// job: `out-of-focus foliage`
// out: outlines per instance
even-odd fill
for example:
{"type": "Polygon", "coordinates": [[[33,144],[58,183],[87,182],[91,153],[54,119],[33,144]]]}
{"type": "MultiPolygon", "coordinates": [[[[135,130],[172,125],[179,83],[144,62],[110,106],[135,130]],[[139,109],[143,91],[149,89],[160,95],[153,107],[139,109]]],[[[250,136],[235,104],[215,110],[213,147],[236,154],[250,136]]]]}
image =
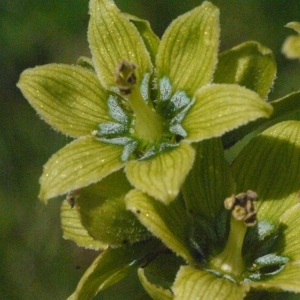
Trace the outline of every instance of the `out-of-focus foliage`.
{"type": "MultiPolygon", "coordinates": [[[[19,75],[24,69],[51,62],[75,63],[77,57],[83,55],[90,56],[86,40],[86,31],[88,20],[88,0],[3,0],[0,6],[0,151],[0,263],[2,267],[0,275],[0,299],[21,299],[25,300],[38,299],[65,299],[74,289],[83,272],[98,253],[81,249],[67,241],[63,240],[59,222],[59,213],[60,201],[52,202],[46,206],[37,199],[39,186],[38,179],[42,172],[42,166],[51,155],[68,142],[66,138],[51,130],[49,126],[38,118],[33,110],[15,87],[19,75]]],[[[290,21],[300,21],[300,1],[260,0],[261,1],[217,0],[212,2],[221,10],[221,51],[225,50],[247,40],[255,40],[273,49],[278,65],[278,77],[275,90],[269,95],[272,100],[300,88],[300,66],[298,62],[286,60],[280,53],[281,44],[290,31],[283,26],[290,21]]],[[[200,4],[202,0],[114,0],[121,10],[149,20],[155,32],[160,36],[172,19],[200,4]]],[[[146,300],[144,294],[133,295],[125,281],[118,287],[123,290],[128,300],[138,296],[146,300]]],[[[109,288],[99,299],[115,299],[109,288]]],[[[136,277],[127,279],[136,281],[136,277]]]]}

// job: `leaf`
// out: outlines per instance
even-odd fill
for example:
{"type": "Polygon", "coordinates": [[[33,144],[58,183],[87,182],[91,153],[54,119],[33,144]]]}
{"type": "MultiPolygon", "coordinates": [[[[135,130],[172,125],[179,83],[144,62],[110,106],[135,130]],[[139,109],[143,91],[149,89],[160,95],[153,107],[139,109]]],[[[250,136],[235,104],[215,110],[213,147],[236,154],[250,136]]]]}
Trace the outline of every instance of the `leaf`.
{"type": "Polygon", "coordinates": [[[154,65],[157,52],[159,44],[160,41],[158,37],[152,30],[150,24],[147,20],[144,20],[132,15],[125,13],[124,14],[131,23],[137,28],[150,55],[152,64],[154,65]]]}
{"type": "Polygon", "coordinates": [[[173,92],[183,90],[192,98],[197,89],[211,82],[215,66],[217,62],[217,55],[219,44],[219,11],[214,5],[209,2],[205,1],[202,5],[190,11],[174,20],[166,30],[159,46],[156,63],[157,67],[158,79],[167,76],[170,80],[173,87],[173,92]]]}
{"type": "Polygon", "coordinates": [[[192,299],[207,300],[228,300],[226,299],[235,300],[243,300],[246,294],[249,289],[246,284],[242,285],[238,285],[224,278],[219,278],[212,274],[208,272],[188,266],[182,266],[178,273],[172,289],[175,295],[174,300],[188,300],[192,299]]]}
{"type": "Polygon", "coordinates": [[[266,98],[273,84],[276,74],[276,62],[271,50],[258,43],[259,42],[248,41],[237,46],[220,54],[218,64],[214,76],[214,82],[218,83],[237,84],[245,87],[258,93],[262,98],[266,98]]]}
{"type": "Polygon", "coordinates": [[[141,282],[144,288],[151,297],[154,300],[172,300],[173,298],[172,292],[170,290],[164,289],[161,287],[152,283],[150,283],[144,273],[144,269],[141,269],[141,267],[138,271],[138,275],[141,282]]]}
{"type": "Polygon", "coordinates": [[[122,147],[115,145],[106,144],[98,141],[92,137],[87,137],[73,141],[53,155],[44,166],[43,174],[40,180],[41,188],[39,198],[46,202],[50,198],[66,193],[69,191],[78,189],[99,181],[106,176],[115,171],[123,167],[124,163],[120,159],[122,152],[122,147]]]}
{"type": "Polygon", "coordinates": [[[76,208],[72,208],[65,200],[61,207],[61,225],[63,232],[63,237],[71,240],[75,242],[79,246],[95,250],[104,249],[108,247],[108,245],[94,239],[88,234],[87,230],[83,227],[81,223],[79,214],[76,208]]]}
{"type": "Polygon", "coordinates": [[[243,192],[250,189],[256,192],[260,198],[257,203],[258,213],[258,220],[266,219],[270,222],[277,223],[281,215],[289,208],[298,202],[297,195],[300,188],[300,142],[299,138],[300,130],[300,122],[294,121],[287,121],[274,125],[252,140],[240,153],[234,162],[232,169],[233,175],[237,184],[237,192],[243,192]]]}
{"type": "Polygon", "coordinates": [[[246,124],[251,121],[261,118],[268,118],[272,112],[272,106],[264,101],[254,92],[240,86],[231,84],[213,84],[200,89],[199,89],[195,95],[196,100],[194,104],[190,109],[182,122],[183,127],[187,133],[187,139],[191,141],[200,141],[208,138],[221,136],[223,134],[238,127],[246,124]]]}
{"type": "Polygon", "coordinates": [[[194,149],[188,144],[184,142],[174,149],[160,153],[154,157],[147,160],[135,161],[129,161],[126,166],[126,174],[129,181],[134,187],[162,202],[167,204],[174,200],[177,195],[178,195],[180,188],[193,164],[194,158],[194,149]]]}
{"type": "Polygon", "coordinates": [[[229,167],[224,157],[223,147],[219,138],[216,138],[203,141],[195,145],[196,151],[196,158],[193,167],[187,177],[182,189],[183,195],[188,211],[194,215],[199,215],[203,216],[207,219],[214,220],[224,206],[224,199],[235,192],[235,184],[231,175],[229,167]]]}
{"type": "Polygon", "coordinates": [[[101,253],[87,270],[81,279],[75,291],[67,300],[91,300],[96,294],[119,281],[131,272],[135,270],[146,262],[154,254],[157,247],[159,247],[159,243],[155,240],[135,244],[131,246],[122,247],[114,249],[110,248],[101,253]]]}
{"type": "Polygon", "coordinates": [[[110,89],[116,85],[114,76],[116,67],[120,64],[121,60],[125,60],[135,64],[138,68],[135,73],[137,78],[137,82],[141,81],[145,73],[152,73],[152,66],[149,54],[138,31],[134,25],[130,23],[128,19],[122,14],[116,6],[113,1],[107,0],[92,0],[90,3],[90,19],[88,33],[88,38],[90,47],[93,57],[93,62],[97,73],[103,85],[108,89],[110,89]]]}
{"type": "Polygon", "coordinates": [[[25,70],[21,75],[18,86],[28,101],[46,122],[56,129],[67,135],[74,137],[79,137],[85,135],[90,135],[92,131],[96,129],[99,123],[111,120],[107,112],[108,108],[106,102],[108,98],[107,91],[104,90],[95,74],[79,66],[72,66],[60,64],[52,64],[25,70]]]}
{"type": "Polygon", "coordinates": [[[79,212],[83,226],[87,229],[90,235],[95,239],[108,244],[111,246],[118,246],[126,244],[130,244],[150,238],[150,234],[144,226],[142,226],[135,216],[129,211],[126,208],[124,199],[127,192],[132,189],[124,174],[123,170],[120,170],[111,174],[98,183],[95,184],[82,189],[79,193],[77,203],[79,208],[79,212]]]}
{"type": "Polygon", "coordinates": [[[193,262],[194,260],[189,251],[188,240],[188,221],[185,209],[182,202],[178,199],[177,199],[167,206],[144,194],[137,190],[133,190],[128,193],[125,200],[127,209],[133,212],[139,220],[152,234],[160,239],[164,244],[178,255],[182,257],[187,261],[193,262]]]}

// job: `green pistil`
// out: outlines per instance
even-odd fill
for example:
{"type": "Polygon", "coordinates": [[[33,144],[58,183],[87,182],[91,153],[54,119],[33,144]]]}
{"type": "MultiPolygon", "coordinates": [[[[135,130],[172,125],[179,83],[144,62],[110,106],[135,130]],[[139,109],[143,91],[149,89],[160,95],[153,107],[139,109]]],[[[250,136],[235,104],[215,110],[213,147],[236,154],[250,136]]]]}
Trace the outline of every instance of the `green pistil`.
{"type": "Polygon", "coordinates": [[[210,268],[216,269],[222,273],[226,273],[234,277],[238,277],[242,275],[245,270],[245,263],[242,255],[242,251],[245,235],[248,227],[254,226],[256,223],[256,209],[253,202],[257,200],[258,198],[256,193],[250,190],[245,193],[241,193],[237,195],[233,195],[225,199],[224,204],[225,208],[231,211],[230,230],[228,239],[224,250],[210,261],[210,268]]]}
{"type": "Polygon", "coordinates": [[[136,85],[131,91],[130,95],[128,95],[128,100],[134,112],[135,116],[135,120],[134,129],[139,138],[153,142],[159,139],[163,133],[164,125],[162,117],[153,109],[148,105],[142,97],[141,92],[136,85]]]}
{"type": "Polygon", "coordinates": [[[236,220],[232,215],[230,223],[230,231],[226,246],[222,252],[211,260],[211,268],[216,268],[222,272],[222,273],[226,273],[235,276],[241,276],[245,269],[245,265],[242,256],[242,251],[243,243],[245,235],[247,228],[243,222],[236,220]]]}

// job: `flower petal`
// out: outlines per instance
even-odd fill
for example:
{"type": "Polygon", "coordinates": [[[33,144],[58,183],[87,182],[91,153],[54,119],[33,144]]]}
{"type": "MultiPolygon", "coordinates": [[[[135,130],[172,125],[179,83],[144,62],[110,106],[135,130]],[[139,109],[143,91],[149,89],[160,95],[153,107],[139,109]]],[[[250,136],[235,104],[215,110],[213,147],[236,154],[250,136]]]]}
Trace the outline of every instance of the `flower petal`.
{"type": "Polygon", "coordinates": [[[281,271],[276,274],[269,275],[263,278],[258,282],[250,283],[254,287],[265,289],[271,289],[289,291],[293,292],[300,293],[300,220],[299,216],[300,212],[300,204],[298,203],[292,207],[285,212],[280,218],[280,226],[284,232],[279,236],[279,241],[276,246],[275,251],[280,254],[290,259],[290,262],[287,263],[281,271]]]}
{"type": "Polygon", "coordinates": [[[214,74],[214,82],[218,83],[237,84],[243,86],[256,92],[263,98],[265,98],[271,89],[276,73],[276,64],[274,56],[271,50],[256,42],[250,41],[239,45],[231,49],[220,54],[216,71],[214,74]]]}
{"type": "Polygon", "coordinates": [[[300,270],[300,261],[299,261],[292,264],[288,263],[278,274],[267,276],[267,277],[256,282],[251,282],[251,287],[258,289],[278,291],[288,291],[298,293],[300,293],[300,282],[299,278],[300,270]]]}
{"type": "Polygon", "coordinates": [[[93,60],[96,71],[102,83],[106,88],[110,89],[116,85],[114,76],[116,67],[119,65],[121,60],[123,59],[132,63],[136,64],[138,68],[135,73],[139,83],[142,79],[144,74],[152,72],[152,66],[149,54],[147,51],[142,39],[134,25],[130,23],[128,19],[122,14],[116,6],[113,1],[107,0],[90,0],[90,19],[88,33],[88,37],[91,50],[93,56],[93,60]]]}
{"type": "Polygon", "coordinates": [[[66,193],[71,190],[75,190],[99,181],[106,176],[115,171],[123,167],[124,163],[120,159],[122,153],[123,147],[102,143],[92,137],[88,137],[76,140],[64,147],[51,157],[44,167],[44,171],[40,180],[41,188],[39,197],[45,201],[50,198],[66,193]]]}
{"type": "Polygon", "coordinates": [[[132,15],[125,13],[124,14],[128,19],[130,22],[134,24],[142,38],[145,45],[150,55],[152,64],[154,65],[157,52],[160,41],[158,37],[152,30],[150,24],[147,20],[144,20],[132,15]]]}
{"type": "Polygon", "coordinates": [[[234,177],[237,183],[237,191],[245,191],[250,189],[256,192],[260,198],[257,203],[258,213],[258,219],[262,220],[265,219],[270,222],[277,223],[280,216],[289,208],[298,202],[297,194],[300,188],[300,142],[299,138],[300,132],[300,122],[294,121],[287,121],[274,125],[255,138],[244,148],[235,160],[232,169],[234,177]]]}
{"type": "Polygon", "coordinates": [[[150,233],[137,219],[130,211],[126,210],[124,199],[127,192],[132,189],[122,169],[109,175],[98,183],[89,186],[80,190],[77,203],[82,224],[93,238],[111,246],[120,246],[126,244],[130,244],[150,238],[150,233]]]}
{"type": "Polygon", "coordinates": [[[72,208],[65,200],[61,207],[61,224],[63,232],[63,237],[71,240],[75,242],[79,246],[95,250],[104,249],[108,247],[108,245],[94,239],[89,235],[87,231],[82,225],[79,214],[76,208],[72,208]]]}
{"type": "Polygon", "coordinates": [[[113,249],[109,248],[100,254],[89,268],[88,268],[78,284],[75,292],[67,300],[91,300],[96,294],[119,281],[131,272],[147,262],[147,257],[152,256],[158,246],[156,241],[151,240],[151,241],[135,244],[131,246],[121,247],[113,249]]]}
{"type": "Polygon", "coordinates": [[[174,200],[174,198],[178,195],[180,188],[193,164],[195,153],[194,149],[188,143],[181,143],[179,146],[172,150],[167,150],[147,160],[137,161],[131,161],[127,163],[125,170],[129,181],[134,187],[151,196],[167,204],[174,200]]]}
{"type": "Polygon", "coordinates": [[[137,190],[133,190],[126,195],[126,206],[139,220],[153,235],[159,238],[164,244],[178,255],[182,257],[187,261],[192,262],[194,261],[189,251],[189,247],[187,241],[188,221],[185,209],[183,203],[177,199],[167,206],[144,194],[137,190]]]}
{"type": "Polygon", "coordinates": [[[226,299],[235,300],[241,300],[245,297],[247,292],[249,289],[247,285],[238,285],[224,278],[219,278],[212,274],[203,270],[194,268],[190,266],[182,266],[178,273],[172,289],[175,295],[174,300],[188,300],[192,299],[207,300],[228,300],[226,299]]]}
{"type": "Polygon", "coordinates": [[[144,273],[144,269],[140,268],[138,271],[138,274],[140,281],[144,288],[151,297],[152,299],[167,300],[171,300],[173,299],[173,295],[171,291],[167,289],[165,289],[160,286],[154,284],[150,282],[149,281],[145,275],[144,273]]]}
{"type": "Polygon", "coordinates": [[[99,123],[111,120],[107,113],[107,107],[106,103],[108,96],[107,91],[104,90],[95,74],[81,67],[59,64],[52,64],[25,70],[21,75],[18,85],[22,92],[29,102],[45,121],[49,123],[51,126],[65,134],[74,137],[78,137],[90,134],[92,130],[96,130],[99,123]]]}
{"type": "MultiPolygon", "coordinates": [[[[276,247],[276,252],[282,255],[287,257],[291,260],[291,264],[297,261],[300,265],[300,217],[299,219],[300,211],[300,206],[299,202],[293,206],[284,213],[280,218],[280,225],[278,225],[282,227],[283,234],[279,237],[280,241],[276,247]]],[[[299,276],[300,278],[300,273],[299,276]]]]}
{"type": "Polygon", "coordinates": [[[231,146],[241,139],[249,133],[258,128],[261,124],[266,128],[274,124],[279,122],[285,116],[295,113],[300,110],[300,92],[293,92],[283,97],[269,102],[273,108],[273,112],[268,120],[264,119],[259,119],[246,125],[225,134],[222,138],[223,143],[225,150],[231,146]]]}
{"type": "Polygon", "coordinates": [[[214,220],[220,211],[220,210],[224,208],[224,199],[235,192],[235,184],[231,176],[229,167],[224,157],[224,153],[221,140],[218,138],[203,141],[195,145],[197,154],[193,167],[188,175],[182,190],[187,209],[191,214],[203,216],[210,220],[214,220]]]}
{"type": "Polygon", "coordinates": [[[237,85],[225,84],[215,84],[204,87],[198,90],[195,95],[196,100],[194,105],[190,109],[183,121],[182,124],[187,133],[187,139],[193,141],[198,141],[209,138],[220,136],[226,132],[259,118],[268,118],[272,112],[272,106],[261,99],[257,94],[252,91],[237,85]]]}
{"type": "Polygon", "coordinates": [[[213,4],[205,1],[202,5],[181,16],[174,20],[163,35],[158,51],[156,65],[157,63],[158,79],[167,76],[171,81],[174,91],[183,90],[192,98],[197,89],[211,82],[215,66],[217,62],[217,55],[219,43],[219,10],[213,4]]]}

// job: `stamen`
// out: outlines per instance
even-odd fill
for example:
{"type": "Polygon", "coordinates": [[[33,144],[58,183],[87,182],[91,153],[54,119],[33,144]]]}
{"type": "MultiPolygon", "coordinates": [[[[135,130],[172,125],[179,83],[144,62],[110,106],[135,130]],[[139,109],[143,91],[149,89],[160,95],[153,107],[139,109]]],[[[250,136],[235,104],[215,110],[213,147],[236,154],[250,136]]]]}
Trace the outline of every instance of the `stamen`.
{"type": "Polygon", "coordinates": [[[227,210],[231,210],[232,214],[233,217],[237,220],[241,221],[243,220],[245,225],[248,227],[254,226],[256,223],[256,216],[257,212],[253,202],[258,200],[258,195],[253,191],[249,190],[245,193],[241,193],[237,195],[233,195],[229,197],[224,200],[224,205],[227,210]]]}
{"type": "Polygon", "coordinates": [[[119,88],[120,94],[124,96],[129,95],[136,82],[136,76],[134,72],[137,68],[138,67],[134,64],[125,60],[121,60],[120,64],[117,67],[115,72],[115,76],[117,87],[119,88]]]}

